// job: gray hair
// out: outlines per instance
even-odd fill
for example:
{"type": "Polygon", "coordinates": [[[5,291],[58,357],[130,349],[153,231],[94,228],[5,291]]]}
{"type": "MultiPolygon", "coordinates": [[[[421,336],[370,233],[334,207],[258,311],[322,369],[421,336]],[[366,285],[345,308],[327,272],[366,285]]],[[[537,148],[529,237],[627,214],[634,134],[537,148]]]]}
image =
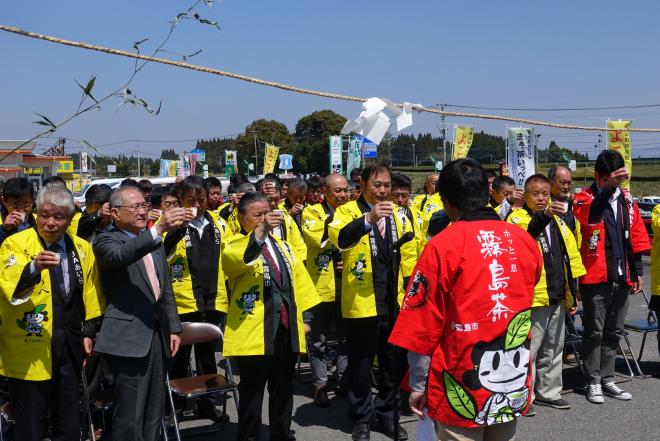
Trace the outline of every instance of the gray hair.
{"type": "Polygon", "coordinates": [[[256,187],[252,183],[248,182],[240,184],[237,188],[237,193],[243,193],[252,192],[256,191],[256,187]]]}
{"type": "Polygon", "coordinates": [[[123,186],[125,187],[120,187],[112,191],[110,196],[109,201],[110,208],[114,208],[123,204],[123,193],[130,191],[134,191],[138,192],[144,196],[142,191],[138,187],[128,186],[123,186]]]}
{"type": "Polygon", "coordinates": [[[39,190],[36,197],[36,201],[37,212],[44,204],[49,203],[55,206],[65,208],[69,216],[73,215],[75,211],[75,206],[72,193],[66,188],[59,185],[54,185],[48,184],[39,190]]]}

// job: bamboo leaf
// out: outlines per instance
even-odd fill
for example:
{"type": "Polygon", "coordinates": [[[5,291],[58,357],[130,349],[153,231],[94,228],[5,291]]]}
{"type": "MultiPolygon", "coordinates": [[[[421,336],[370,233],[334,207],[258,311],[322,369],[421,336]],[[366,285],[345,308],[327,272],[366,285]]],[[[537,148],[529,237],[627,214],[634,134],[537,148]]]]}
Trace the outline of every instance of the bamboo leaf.
{"type": "Polygon", "coordinates": [[[531,309],[522,311],[512,318],[507,327],[507,330],[505,338],[505,350],[510,350],[523,345],[528,338],[531,327],[531,309]]]}
{"type": "Polygon", "coordinates": [[[477,414],[475,401],[468,391],[465,390],[462,385],[455,380],[447,371],[443,371],[443,378],[446,396],[451,408],[459,415],[464,418],[470,420],[474,420],[477,414]]]}
{"type": "Polygon", "coordinates": [[[34,123],[42,125],[47,126],[54,128],[56,128],[56,125],[47,117],[46,116],[35,112],[36,115],[42,118],[42,120],[38,121],[34,121],[34,123]]]}
{"type": "Polygon", "coordinates": [[[34,308],[34,312],[36,313],[40,313],[46,309],[46,304],[39,304],[34,308]]]}
{"type": "Polygon", "coordinates": [[[133,48],[139,53],[139,45],[149,40],[151,38],[147,38],[134,42],[133,48]]]}

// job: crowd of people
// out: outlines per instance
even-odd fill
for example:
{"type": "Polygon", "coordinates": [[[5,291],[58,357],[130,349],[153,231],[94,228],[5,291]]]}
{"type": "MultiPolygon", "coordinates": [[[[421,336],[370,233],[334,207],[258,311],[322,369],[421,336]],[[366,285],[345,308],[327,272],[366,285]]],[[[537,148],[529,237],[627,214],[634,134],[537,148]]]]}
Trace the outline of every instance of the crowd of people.
{"type": "MultiPolygon", "coordinates": [[[[11,406],[14,439],[22,441],[80,440],[83,420],[74,403],[82,403],[80,383],[84,375],[90,390],[112,389],[112,439],[156,440],[166,414],[191,408],[199,417],[219,418],[217,397],[175,401],[175,409],[166,410],[165,376],[183,378],[194,368],[197,375],[218,373],[218,351],[238,368],[238,441],[260,439],[264,394],[267,389],[270,441],[295,440],[291,427],[295,365],[301,355],[309,355],[314,405],[329,407],[329,394],[347,397],[353,441],[369,441],[371,429],[400,441],[409,437],[398,417],[401,391],[406,389],[412,411],[433,428],[432,440],[509,440],[515,437],[517,416],[535,414],[535,405],[567,410],[571,405],[561,397],[564,353],[564,331],[582,301],[584,327],[581,352],[584,359],[587,400],[598,405],[607,397],[627,401],[633,397],[614,382],[614,364],[630,295],[642,291],[642,255],[652,248],[637,205],[622,184],[630,177],[620,154],[605,150],[596,159],[593,185],[573,194],[571,172],[562,165],[529,177],[520,189],[509,176],[496,176],[471,159],[459,159],[427,177],[422,194],[414,197],[412,180],[379,162],[350,174],[283,179],[271,173],[255,183],[237,173],[225,189],[216,177],[187,176],[170,187],[153,189],[149,181],[127,179],[116,189],[96,183],[85,193],[85,206],[80,210],[61,179],[51,177],[37,193],[25,178],[9,178],[3,188],[0,235],[0,389],[11,406]],[[224,330],[224,340],[182,347],[182,322],[210,323],[224,330]],[[328,381],[333,366],[337,381],[328,381]]],[[[653,273],[654,294],[660,294],[660,274],[653,273]]],[[[660,210],[655,207],[653,225],[660,232],[660,210]]],[[[653,295],[650,307],[660,311],[660,296],[653,295]]]]}

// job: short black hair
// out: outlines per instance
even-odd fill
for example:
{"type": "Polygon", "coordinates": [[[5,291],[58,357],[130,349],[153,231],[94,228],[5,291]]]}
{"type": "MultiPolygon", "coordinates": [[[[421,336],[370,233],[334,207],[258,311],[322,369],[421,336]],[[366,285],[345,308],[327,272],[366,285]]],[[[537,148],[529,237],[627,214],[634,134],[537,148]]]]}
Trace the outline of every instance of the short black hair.
{"type": "Polygon", "coordinates": [[[147,179],[140,179],[142,180],[138,181],[138,186],[143,193],[150,193],[153,189],[153,185],[151,181],[147,179]]]}
{"type": "Polygon", "coordinates": [[[207,186],[207,188],[216,187],[220,187],[220,191],[222,191],[222,184],[220,180],[216,177],[211,176],[205,179],[207,186]]]}
{"type": "Polygon", "coordinates": [[[99,204],[103,204],[109,202],[110,196],[112,192],[112,188],[106,184],[94,184],[86,191],[85,196],[85,203],[88,204],[96,203],[99,204]]]}
{"type": "Polygon", "coordinates": [[[177,189],[179,199],[182,200],[187,192],[191,190],[196,194],[202,192],[208,194],[208,188],[207,184],[205,180],[199,176],[195,175],[189,175],[182,181],[178,184],[177,189]]]}
{"type": "Polygon", "coordinates": [[[29,195],[33,200],[35,193],[33,185],[25,178],[23,177],[14,177],[7,180],[4,186],[3,191],[3,195],[4,199],[19,199],[29,195]]]}
{"type": "Polygon", "coordinates": [[[463,212],[473,212],[483,207],[485,207],[489,200],[489,195],[487,175],[486,171],[481,164],[474,160],[469,158],[462,158],[448,163],[441,171],[437,184],[437,188],[440,195],[452,205],[463,212]]]}
{"type": "Polygon", "coordinates": [[[256,192],[248,192],[243,195],[240,200],[237,207],[238,213],[243,215],[246,214],[248,205],[255,202],[268,202],[266,196],[261,193],[254,191],[256,192]]]}
{"type": "Polygon", "coordinates": [[[412,190],[412,183],[409,177],[403,174],[399,173],[392,173],[392,179],[391,188],[407,188],[408,190],[412,190]]]}
{"type": "Polygon", "coordinates": [[[308,191],[313,190],[321,189],[323,187],[323,183],[319,176],[315,175],[309,178],[306,182],[308,191]]]}
{"type": "Polygon", "coordinates": [[[138,181],[135,180],[131,178],[127,178],[123,180],[122,180],[119,186],[120,188],[127,187],[132,187],[137,188],[141,190],[138,181]]]}
{"type": "Polygon", "coordinates": [[[620,153],[614,150],[603,150],[598,156],[595,163],[595,170],[600,176],[608,175],[617,170],[625,166],[624,160],[620,153]]]}
{"type": "Polygon", "coordinates": [[[350,175],[350,177],[351,181],[354,177],[358,176],[361,176],[362,172],[362,168],[355,168],[351,170],[350,175]]]}
{"type": "Polygon", "coordinates": [[[496,173],[491,170],[486,170],[486,175],[487,179],[492,177],[496,177],[497,176],[496,173]]]}
{"type": "Polygon", "coordinates": [[[248,178],[245,174],[241,173],[236,173],[230,176],[230,183],[234,185],[240,185],[240,184],[245,182],[249,182],[248,178]]]}
{"type": "Polygon", "coordinates": [[[551,181],[545,175],[539,174],[534,174],[526,179],[525,184],[525,190],[527,190],[528,185],[529,185],[534,182],[541,182],[545,183],[549,186],[551,187],[552,185],[551,181]]]}
{"type": "Polygon", "coordinates": [[[366,184],[370,178],[383,171],[387,171],[390,177],[392,173],[390,167],[386,163],[382,162],[377,162],[367,166],[362,170],[361,177],[362,181],[366,186],[366,184]]]}
{"type": "Polygon", "coordinates": [[[496,176],[492,183],[492,188],[497,191],[499,191],[503,185],[510,185],[515,186],[515,182],[511,177],[507,176],[496,176]]]}
{"type": "Polygon", "coordinates": [[[47,178],[43,181],[43,186],[46,186],[50,184],[63,185],[66,189],[66,181],[62,178],[61,177],[56,175],[52,175],[47,178]]]}

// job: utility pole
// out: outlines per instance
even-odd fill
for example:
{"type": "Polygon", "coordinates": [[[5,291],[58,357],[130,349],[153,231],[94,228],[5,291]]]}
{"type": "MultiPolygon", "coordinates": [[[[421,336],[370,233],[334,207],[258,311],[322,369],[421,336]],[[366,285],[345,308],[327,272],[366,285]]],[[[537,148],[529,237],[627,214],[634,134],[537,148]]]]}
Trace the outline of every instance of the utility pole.
{"type": "Polygon", "coordinates": [[[138,144],[136,152],[137,154],[137,176],[139,177],[141,176],[140,159],[140,147],[138,144]]]}
{"type": "Polygon", "coordinates": [[[413,166],[415,167],[417,166],[416,161],[416,154],[415,143],[412,143],[413,151],[413,166]]]}
{"type": "Polygon", "coordinates": [[[258,151],[256,135],[257,131],[253,130],[253,132],[252,130],[254,143],[255,155],[255,165],[254,169],[255,173],[255,176],[258,176],[258,151]]]}
{"type": "MultiPolygon", "coordinates": [[[[443,156],[443,167],[445,166],[447,162],[446,157],[446,128],[445,115],[444,112],[441,116],[442,126],[442,134],[443,156]]],[[[444,111],[444,105],[441,105],[441,110],[444,111]]]]}

